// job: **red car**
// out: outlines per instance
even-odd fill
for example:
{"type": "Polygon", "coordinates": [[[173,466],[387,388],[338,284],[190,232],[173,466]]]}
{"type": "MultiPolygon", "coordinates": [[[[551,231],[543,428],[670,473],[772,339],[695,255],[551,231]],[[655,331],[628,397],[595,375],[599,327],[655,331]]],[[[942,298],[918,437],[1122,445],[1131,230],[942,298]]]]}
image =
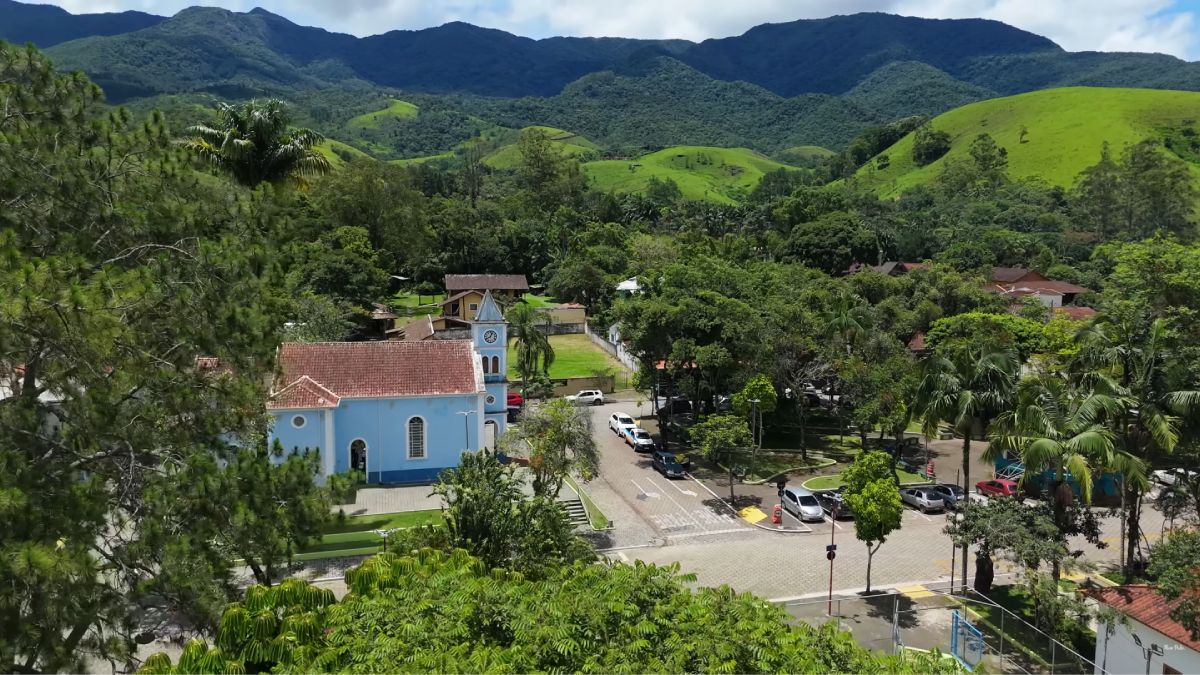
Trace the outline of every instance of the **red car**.
{"type": "Polygon", "coordinates": [[[523,402],[523,398],[520,393],[516,392],[509,392],[507,395],[507,407],[518,407],[522,406],[523,402]]]}
{"type": "Polygon", "coordinates": [[[994,479],[977,482],[976,486],[977,492],[987,496],[1016,496],[1018,493],[1018,486],[1016,482],[1008,479],[994,479]]]}

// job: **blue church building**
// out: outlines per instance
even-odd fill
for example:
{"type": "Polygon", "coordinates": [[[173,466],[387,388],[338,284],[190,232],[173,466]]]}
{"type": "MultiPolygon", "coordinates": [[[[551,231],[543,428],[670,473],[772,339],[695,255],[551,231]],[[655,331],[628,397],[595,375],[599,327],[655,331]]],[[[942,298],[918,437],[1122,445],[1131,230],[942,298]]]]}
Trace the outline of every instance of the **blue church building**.
{"type": "Polygon", "coordinates": [[[269,442],[279,439],[286,450],[314,449],[320,452],[321,477],[354,469],[364,472],[368,483],[427,483],[435,481],[440,471],[458,465],[462,452],[493,448],[507,426],[507,326],[500,310],[490,293],[483,298],[467,340],[286,343],[279,348],[278,373],[266,406],[273,419],[269,442]]]}

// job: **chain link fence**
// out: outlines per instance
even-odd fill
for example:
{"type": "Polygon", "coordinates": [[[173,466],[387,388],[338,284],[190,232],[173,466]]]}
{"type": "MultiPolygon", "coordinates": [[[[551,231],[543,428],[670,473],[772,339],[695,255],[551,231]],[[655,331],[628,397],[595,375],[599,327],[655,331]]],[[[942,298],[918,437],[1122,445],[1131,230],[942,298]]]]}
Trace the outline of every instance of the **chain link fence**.
{"type": "Polygon", "coordinates": [[[891,592],[868,596],[834,596],[831,603],[824,597],[784,603],[787,611],[795,618],[815,626],[836,619],[840,628],[849,631],[859,643],[870,649],[895,653],[902,649],[936,650],[950,655],[955,624],[955,611],[982,636],[982,660],[974,669],[992,673],[1056,674],[1100,672],[1091,659],[1091,654],[1082,654],[1025,621],[1019,616],[972,590],[965,595],[952,595],[945,590],[921,587],[903,592],[891,592]]]}

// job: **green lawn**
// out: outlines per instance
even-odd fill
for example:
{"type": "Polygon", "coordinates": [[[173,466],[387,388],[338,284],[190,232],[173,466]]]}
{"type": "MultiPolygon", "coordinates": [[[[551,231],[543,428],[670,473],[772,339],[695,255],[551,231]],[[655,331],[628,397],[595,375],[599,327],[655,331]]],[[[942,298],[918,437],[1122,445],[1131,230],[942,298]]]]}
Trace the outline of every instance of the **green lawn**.
{"type": "Polygon", "coordinates": [[[552,298],[545,296],[541,296],[527,293],[522,296],[523,301],[527,304],[536,309],[541,308],[545,308],[557,306],[559,303],[552,298]]]}
{"type": "Polygon", "coordinates": [[[381,120],[389,118],[398,118],[403,119],[414,118],[418,115],[419,109],[416,105],[401,100],[393,99],[387,108],[358,116],[349,120],[347,124],[350,128],[375,129],[379,127],[381,120]]]}
{"type": "MultiPolygon", "coordinates": [[[[810,450],[840,461],[849,462],[861,451],[861,442],[857,436],[849,433],[840,437],[835,433],[816,433],[811,428],[805,435],[805,443],[810,450]]],[[[798,452],[800,447],[800,436],[798,428],[775,428],[768,429],[763,439],[763,449],[798,452]]]]}
{"type": "MultiPolygon", "coordinates": [[[[807,480],[803,483],[803,487],[810,490],[817,490],[832,489],[840,486],[844,484],[840,473],[825,476],[821,476],[807,480]]],[[[901,470],[897,470],[897,474],[902,485],[905,484],[923,484],[929,482],[926,478],[920,475],[901,470]]]]}
{"type": "Polygon", "coordinates": [[[379,530],[408,528],[429,525],[439,525],[444,521],[441,509],[399,513],[356,516],[346,518],[344,522],[331,524],[319,541],[315,543],[296,556],[297,560],[309,560],[377,552],[380,548],[381,539],[373,530],[379,530]]]}
{"type": "MultiPolygon", "coordinates": [[[[1032,628],[1009,617],[1004,618],[1003,624],[1006,641],[1016,641],[1037,659],[1043,661],[1046,667],[1053,661],[1055,665],[1055,672],[1070,673],[1085,672],[1084,665],[1063,649],[1055,649],[1052,654],[1050,639],[1032,628]]],[[[993,587],[988,597],[1002,607],[1017,615],[1030,624],[1034,623],[1033,601],[1023,587],[1014,585],[993,587]]],[[[1083,626],[1077,625],[1072,639],[1062,641],[1083,656],[1090,658],[1095,652],[1095,634],[1083,626]]],[[[997,608],[971,602],[970,609],[983,617],[995,633],[1000,631],[1002,612],[997,608]]]]}
{"type": "MultiPolygon", "coordinates": [[[[549,370],[549,378],[554,379],[563,379],[573,377],[589,377],[595,375],[597,371],[611,372],[615,374],[623,369],[622,365],[594,344],[588,336],[583,334],[551,335],[550,341],[555,353],[555,359],[549,370]]],[[[520,379],[516,367],[516,356],[515,341],[510,341],[508,357],[509,369],[508,376],[510,380],[520,379]]]]}
{"type": "Polygon", "coordinates": [[[748,470],[746,478],[747,482],[761,482],[772,478],[780,474],[791,471],[808,472],[836,464],[834,460],[810,456],[807,464],[798,452],[769,452],[764,450],[754,458],[747,456],[744,462],[748,470]]]}
{"type": "MultiPolygon", "coordinates": [[[[409,292],[397,292],[392,299],[392,304],[395,309],[401,310],[408,315],[414,317],[422,316],[431,314],[440,315],[441,311],[440,302],[445,299],[443,294],[427,295],[418,296],[409,292]]],[[[403,326],[403,320],[399,323],[403,326]]]]}

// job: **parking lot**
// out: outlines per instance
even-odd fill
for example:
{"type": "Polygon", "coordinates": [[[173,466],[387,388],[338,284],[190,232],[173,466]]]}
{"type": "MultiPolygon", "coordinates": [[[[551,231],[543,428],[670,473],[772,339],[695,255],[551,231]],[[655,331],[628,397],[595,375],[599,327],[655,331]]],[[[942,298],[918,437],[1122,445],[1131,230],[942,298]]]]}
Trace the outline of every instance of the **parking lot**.
{"type": "Polygon", "coordinates": [[[608,419],[613,412],[622,412],[631,415],[646,429],[656,431],[648,405],[643,405],[641,409],[631,402],[618,402],[592,407],[596,442],[600,458],[600,478],[651,527],[657,536],[672,540],[748,532],[754,529],[735,515],[703,485],[690,476],[680,479],[669,479],[652,467],[651,453],[637,453],[609,428],[608,419]]]}

